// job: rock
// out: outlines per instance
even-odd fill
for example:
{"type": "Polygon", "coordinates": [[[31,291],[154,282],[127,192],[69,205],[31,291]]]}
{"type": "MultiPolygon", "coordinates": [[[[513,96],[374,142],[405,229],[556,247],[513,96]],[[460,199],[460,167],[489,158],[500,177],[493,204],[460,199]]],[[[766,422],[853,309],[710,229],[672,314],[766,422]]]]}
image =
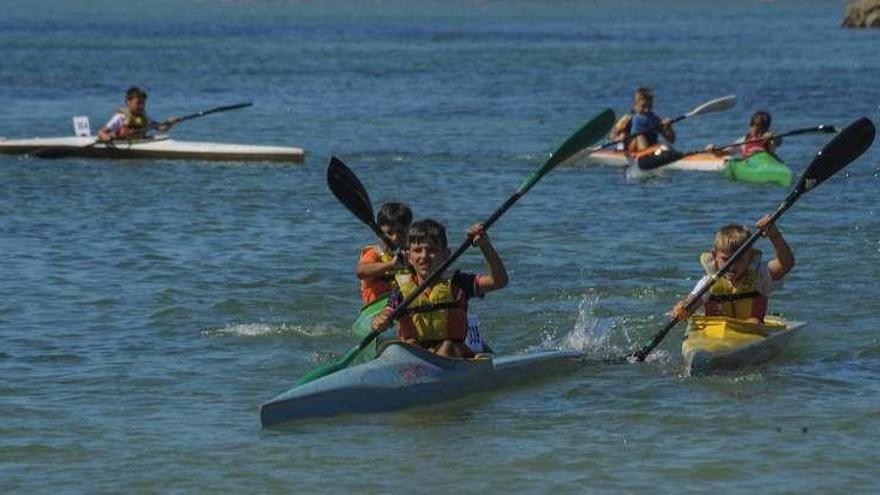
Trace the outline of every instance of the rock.
{"type": "Polygon", "coordinates": [[[842,26],[850,28],[880,27],[880,0],[852,0],[847,7],[846,14],[842,26]]]}

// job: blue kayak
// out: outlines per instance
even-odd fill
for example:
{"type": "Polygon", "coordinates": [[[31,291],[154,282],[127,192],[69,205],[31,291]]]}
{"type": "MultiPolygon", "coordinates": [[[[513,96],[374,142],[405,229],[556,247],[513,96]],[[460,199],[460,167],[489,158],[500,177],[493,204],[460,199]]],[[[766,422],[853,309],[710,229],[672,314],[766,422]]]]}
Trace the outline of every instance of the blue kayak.
{"type": "Polygon", "coordinates": [[[264,427],[292,420],[348,414],[360,414],[389,412],[448,401],[479,392],[495,390],[579,367],[585,363],[585,354],[575,351],[548,351],[496,358],[489,354],[480,354],[474,359],[450,359],[438,356],[421,348],[396,341],[389,341],[380,346],[376,359],[341,370],[310,382],[296,386],[261,405],[261,422],[264,427]]]}

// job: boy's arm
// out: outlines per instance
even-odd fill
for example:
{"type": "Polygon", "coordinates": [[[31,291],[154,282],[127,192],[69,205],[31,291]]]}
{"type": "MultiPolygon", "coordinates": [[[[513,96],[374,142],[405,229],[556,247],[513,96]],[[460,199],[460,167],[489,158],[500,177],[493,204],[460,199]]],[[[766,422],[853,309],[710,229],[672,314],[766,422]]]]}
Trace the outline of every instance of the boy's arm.
{"type": "Polygon", "coordinates": [[[359,259],[356,269],[356,275],[358,279],[371,279],[383,276],[393,271],[402,264],[400,252],[393,259],[387,262],[382,261],[373,257],[363,256],[359,259]]]}
{"type": "Polygon", "coordinates": [[[479,247],[486,261],[488,270],[488,274],[482,274],[478,276],[477,283],[480,293],[482,294],[505,287],[508,283],[508,277],[506,269],[503,262],[491,243],[489,238],[486,233],[482,224],[476,224],[468,230],[468,236],[472,238],[474,244],[479,247]]]}
{"type": "Polygon", "coordinates": [[[113,134],[120,128],[121,128],[124,122],[124,116],[119,113],[115,113],[105,125],[98,130],[97,135],[97,140],[102,141],[109,141],[113,138],[113,134]]]}
{"type": "Polygon", "coordinates": [[[631,114],[625,114],[616,122],[609,133],[608,138],[613,141],[615,141],[626,138],[628,134],[627,129],[629,125],[631,118],[631,114]]]}
{"type": "Polygon", "coordinates": [[[698,292],[702,290],[704,285],[710,282],[709,276],[705,276],[699,281],[691,292],[685,297],[680,300],[670,311],[670,316],[680,321],[687,320],[689,316],[701,308],[705,301],[705,295],[700,298],[699,302],[694,302],[689,312],[687,307],[698,292]]]}
{"type": "Polygon", "coordinates": [[[783,237],[781,232],[774,224],[769,222],[769,214],[758,221],[756,225],[771,242],[773,244],[776,256],[768,262],[769,271],[773,280],[780,280],[795,266],[795,259],[792,251],[790,247],[783,237]]]}

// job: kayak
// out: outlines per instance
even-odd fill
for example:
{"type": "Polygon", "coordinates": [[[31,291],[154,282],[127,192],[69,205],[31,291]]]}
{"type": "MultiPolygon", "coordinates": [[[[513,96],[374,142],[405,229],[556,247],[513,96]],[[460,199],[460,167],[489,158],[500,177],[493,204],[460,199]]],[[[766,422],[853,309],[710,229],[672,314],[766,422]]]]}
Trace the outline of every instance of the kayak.
{"type": "Polygon", "coordinates": [[[696,376],[728,371],[734,371],[750,366],[764,364],[777,356],[788,343],[806,324],[805,322],[790,322],[777,317],[765,317],[765,324],[752,323],[725,317],[708,317],[698,316],[691,319],[682,344],[682,354],[685,360],[687,375],[696,376]]]}
{"type": "Polygon", "coordinates": [[[792,172],[790,168],[770,153],[764,151],[753,154],[746,159],[734,158],[728,159],[722,173],[732,180],[755,183],[771,183],[785,187],[790,186],[792,181],[792,172]]]}
{"type": "MultiPolygon", "coordinates": [[[[661,168],[665,169],[708,172],[717,172],[725,169],[725,162],[731,155],[717,154],[707,152],[688,155],[661,168]]],[[[582,151],[569,160],[573,163],[579,163],[620,167],[628,167],[632,162],[630,154],[623,151],[606,149],[591,153],[587,150],[582,151]]]]}
{"type": "Polygon", "coordinates": [[[71,137],[16,139],[8,139],[0,138],[0,154],[11,154],[60,153],[66,156],[88,158],[134,159],[178,159],[248,161],[270,161],[303,162],[305,153],[301,148],[277,146],[230,144],[206,142],[179,141],[164,135],[135,140],[115,140],[108,143],[95,143],[95,137],[71,137]]]}
{"type": "MultiPolygon", "coordinates": [[[[771,154],[764,152],[755,153],[745,160],[728,154],[706,153],[687,154],[682,158],[655,170],[661,170],[665,169],[704,172],[719,172],[731,180],[753,183],[771,183],[786,187],[790,186],[792,181],[792,172],[790,168],[771,154]]],[[[586,149],[570,160],[574,162],[621,167],[634,166],[634,161],[629,153],[617,150],[601,150],[590,153],[586,149]]],[[[650,174],[653,172],[639,170],[641,174],[650,174]]]]}
{"type": "Polygon", "coordinates": [[[573,351],[548,351],[496,358],[490,354],[480,354],[472,359],[451,359],[438,356],[421,348],[398,341],[389,341],[380,346],[377,357],[371,361],[344,369],[304,384],[296,386],[264,403],[260,407],[261,424],[265,427],[292,420],[350,414],[364,414],[396,411],[412,407],[430,405],[453,400],[479,392],[491,391],[577,368],[586,362],[584,353],[573,351]]]}

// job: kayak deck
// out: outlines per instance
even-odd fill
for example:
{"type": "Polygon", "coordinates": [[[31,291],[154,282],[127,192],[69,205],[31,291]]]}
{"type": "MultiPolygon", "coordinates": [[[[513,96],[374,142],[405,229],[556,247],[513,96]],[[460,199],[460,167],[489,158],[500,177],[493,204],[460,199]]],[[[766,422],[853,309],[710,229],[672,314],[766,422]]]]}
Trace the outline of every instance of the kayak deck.
{"type": "Polygon", "coordinates": [[[691,321],[682,344],[682,354],[685,361],[686,371],[689,376],[696,376],[722,372],[736,371],[743,368],[764,364],[777,356],[806,323],[802,322],[787,321],[776,317],[765,317],[766,325],[751,323],[724,317],[693,317],[691,321]]]}
{"type": "Polygon", "coordinates": [[[40,152],[60,152],[67,156],[85,158],[124,159],[180,159],[238,161],[270,161],[303,162],[305,153],[301,148],[278,146],[232,144],[222,143],[181,141],[161,135],[138,140],[116,140],[106,143],[95,143],[95,137],[74,137],[15,139],[0,139],[0,154],[34,154],[40,152]]]}
{"type": "Polygon", "coordinates": [[[290,420],[350,414],[362,414],[388,412],[454,400],[477,392],[494,390],[574,368],[584,362],[584,354],[576,351],[549,351],[497,358],[489,354],[481,354],[473,359],[451,359],[440,357],[421,348],[396,341],[383,344],[374,360],[345,369],[293,388],[264,403],[260,408],[261,422],[264,427],[290,420]]]}

